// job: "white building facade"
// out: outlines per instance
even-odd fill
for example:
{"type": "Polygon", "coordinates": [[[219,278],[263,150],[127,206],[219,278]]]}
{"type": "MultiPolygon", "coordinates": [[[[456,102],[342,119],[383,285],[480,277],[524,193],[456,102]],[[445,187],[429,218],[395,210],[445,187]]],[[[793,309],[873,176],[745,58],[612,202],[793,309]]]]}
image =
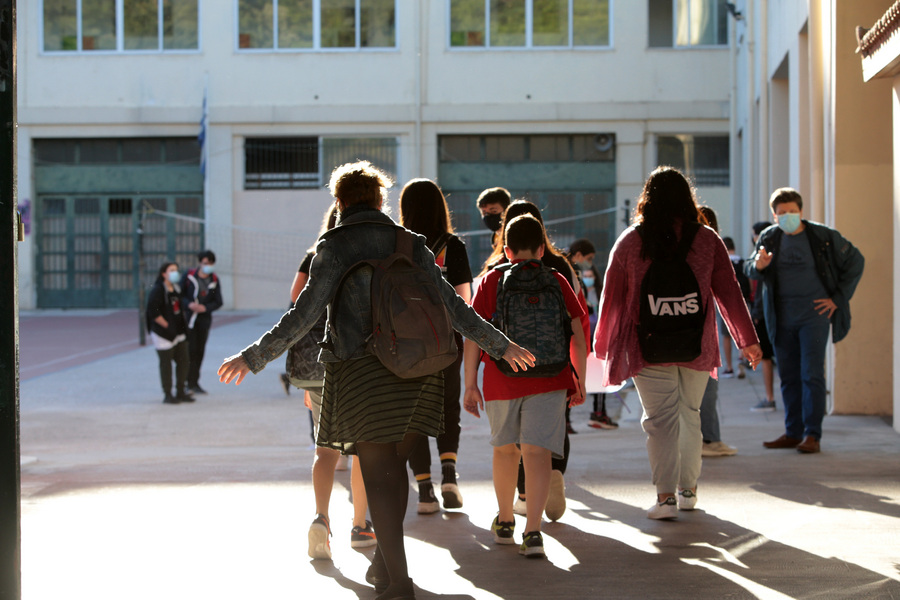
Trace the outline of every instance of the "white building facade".
{"type": "Polygon", "coordinates": [[[488,241],[473,202],[485,187],[502,186],[541,205],[558,247],[585,236],[598,246],[598,267],[626,221],[626,200],[632,208],[646,176],[658,163],[675,164],[693,176],[702,201],[718,210],[723,235],[736,235],[748,228],[731,197],[730,120],[733,81],[729,34],[733,24],[724,1],[712,0],[276,0],[46,0],[20,4],[18,11],[18,200],[30,229],[20,249],[20,307],[133,307],[163,260],[177,260],[184,269],[194,266],[198,249],[214,249],[229,309],[286,307],[290,282],[306,249],[314,242],[330,198],[324,186],[332,169],[342,162],[365,158],[389,171],[400,185],[415,176],[435,179],[446,192],[458,231],[464,231],[475,271],[484,257],[488,241]],[[206,123],[203,146],[197,142],[201,119],[206,123]]]}

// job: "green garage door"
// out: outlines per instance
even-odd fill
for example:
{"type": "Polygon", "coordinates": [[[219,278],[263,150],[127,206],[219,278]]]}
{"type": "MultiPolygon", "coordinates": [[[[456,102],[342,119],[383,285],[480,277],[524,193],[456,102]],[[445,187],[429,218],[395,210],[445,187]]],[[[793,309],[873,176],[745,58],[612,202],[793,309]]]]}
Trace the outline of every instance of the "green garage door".
{"type": "Polygon", "coordinates": [[[35,140],[35,274],[37,306],[41,308],[116,308],[137,306],[140,288],[151,284],[162,261],[173,260],[184,266],[192,266],[204,244],[203,219],[203,182],[199,167],[199,150],[196,140],[189,138],[133,138],[121,139],[35,140]],[[162,216],[159,211],[193,218],[175,219],[162,216]]]}

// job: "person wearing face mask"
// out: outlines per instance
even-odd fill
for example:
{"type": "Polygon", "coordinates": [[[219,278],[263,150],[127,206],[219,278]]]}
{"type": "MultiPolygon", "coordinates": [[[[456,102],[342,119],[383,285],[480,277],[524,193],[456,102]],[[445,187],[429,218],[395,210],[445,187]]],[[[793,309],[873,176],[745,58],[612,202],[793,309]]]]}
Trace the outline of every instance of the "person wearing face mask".
{"type": "Polygon", "coordinates": [[[481,214],[484,225],[494,233],[492,240],[492,245],[496,245],[496,236],[501,227],[503,214],[511,202],[511,195],[509,191],[502,187],[492,187],[484,190],[479,196],[476,203],[481,214]]]}
{"type": "Polygon", "coordinates": [[[781,188],[774,191],[769,202],[776,224],[760,234],[755,257],[744,265],[748,278],[760,281],[766,328],[774,347],[785,411],[785,434],[775,440],[763,443],[767,449],[795,448],[802,453],[819,453],[826,402],[825,373],[825,353],[830,329],[834,343],[841,341],[850,330],[850,300],[863,274],[865,257],[835,229],[802,219],[802,198],[795,189],[781,188]]]}
{"type": "Polygon", "coordinates": [[[150,336],[158,355],[161,385],[164,392],[164,404],[174,404],[194,401],[193,397],[185,392],[185,384],[189,362],[186,324],[182,308],[181,290],[179,286],[180,276],[177,263],[165,262],[161,267],[157,278],[148,295],[146,314],[146,323],[150,336]],[[172,394],[172,362],[175,362],[175,395],[172,394]]]}
{"type": "Polygon", "coordinates": [[[187,387],[192,394],[204,394],[208,393],[199,385],[200,371],[212,321],[212,313],[223,305],[220,280],[215,273],[216,255],[209,249],[198,254],[199,266],[187,272],[181,283],[188,329],[188,341],[190,357],[190,364],[187,377],[187,387]]]}

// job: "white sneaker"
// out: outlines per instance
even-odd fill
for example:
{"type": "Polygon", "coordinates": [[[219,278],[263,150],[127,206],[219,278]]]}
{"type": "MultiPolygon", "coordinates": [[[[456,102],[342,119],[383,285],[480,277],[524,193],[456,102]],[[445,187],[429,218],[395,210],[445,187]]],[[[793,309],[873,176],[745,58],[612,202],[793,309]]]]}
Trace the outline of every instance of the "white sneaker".
{"type": "Polygon", "coordinates": [[[331,559],[332,557],[329,538],[330,534],[329,524],[327,518],[321,515],[317,515],[317,517],[310,526],[308,534],[308,539],[309,543],[308,554],[312,559],[331,559]]]}
{"type": "Polygon", "coordinates": [[[674,497],[670,497],[661,503],[657,502],[649,509],[647,515],[649,519],[664,520],[668,520],[677,519],[677,511],[678,511],[676,499],[674,497]]]}
{"type": "Polygon", "coordinates": [[[694,510],[697,502],[697,495],[692,489],[679,489],[677,496],[677,505],[679,510],[690,511],[694,510]]]}
{"type": "Polygon", "coordinates": [[[516,501],[515,501],[513,509],[514,514],[522,516],[527,516],[526,505],[526,500],[517,495],[516,501]]]}
{"type": "Polygon", "coordinates": [[[737,454],[737,449],[728,445],[721,441],[716,441],[718,442],[703,443],[701,455],[705,457],[714,457],[731,456],[737,454]]]}
{"type": "Polygon", "coordinates": [[[545,506],[545,514],[550,521],[555,521],[562,517],[566,509],[565,486],[564,477],[561,471],[557,470],[551,470],[549,493],[547,502],[545,506]]]}

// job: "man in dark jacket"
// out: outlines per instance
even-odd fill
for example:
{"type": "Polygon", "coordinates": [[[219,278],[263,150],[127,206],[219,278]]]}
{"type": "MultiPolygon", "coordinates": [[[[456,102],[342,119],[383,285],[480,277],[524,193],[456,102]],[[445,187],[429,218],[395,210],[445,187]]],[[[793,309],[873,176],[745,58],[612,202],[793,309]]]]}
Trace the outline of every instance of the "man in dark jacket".
{"type": "Polygon", "coordinates": [[[186,308],[190,362],[187,378],[187,387],[193,394],[207,394],[199,385],[200,369],[203,359],[212,321],[212,313],[223,305],[219,279],[214,272],[215,254],[209,249],[198,254],[199,266],[187,272],[181,283],[182,294],[186,308]]]}
{"type": "Polygon", "coordinates": [[[745,272],[750,278],[762,281],[762,298],[767,330],[774,347],[785,408],[785,434],[773,441],[763,443],[766,448],[795,448],[802,453],[819,453],[826,402],[825,375],[825,355],[829,329],[835,343],[843,339],[850,329],[850,300],[863,273],[864,259],[860,252],[836,230],[802,219],[802,197],[792,188],[781,188],[772,193],[770,204],[777,225],[766,229],[759,237],[756,256],[745,264],[745,272]]]}

